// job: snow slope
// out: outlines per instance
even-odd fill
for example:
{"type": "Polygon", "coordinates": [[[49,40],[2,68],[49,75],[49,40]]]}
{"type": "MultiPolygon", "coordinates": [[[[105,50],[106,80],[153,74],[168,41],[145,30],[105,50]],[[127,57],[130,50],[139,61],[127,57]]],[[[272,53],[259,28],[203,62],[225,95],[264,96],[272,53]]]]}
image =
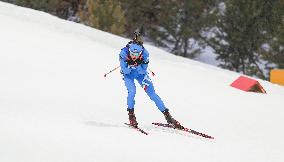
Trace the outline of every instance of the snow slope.
{"type": "Polygon", "coordinates": [[[45,13],[23,8],[0,2],[0,158],[0,162],[92,162],[96,161],[111,162],[121,161],[126,162],[155,162],[159,161],[168,162],[182,162],[186,161],[203,162],[284,162],[284,154],[283,107],[284,88],[265,81],[259,80],[269,94],[246,93],[230,87],[229,84],[237,78],[239,74],[187,59],[171,55],[153,46],[145,45],[150,53],[150,67],[157,75],[152,78],[158,93],[171,110],[173,116],[190,128],[213,135],[217,140],[211,141],[171,130],[156,128],[150,124],[156,121],[164,121],[163,116],[146,95],[141,88],[137,86],[136,107],[136,114],[140,126],[151,135],[147,136],[126,127],[123,123],[127,121],[126,102],[127,93],[118,70],[105,79],[102,75],[118,65],[118,52],[129,40],[81,25],[59,19],[45,13]]]}

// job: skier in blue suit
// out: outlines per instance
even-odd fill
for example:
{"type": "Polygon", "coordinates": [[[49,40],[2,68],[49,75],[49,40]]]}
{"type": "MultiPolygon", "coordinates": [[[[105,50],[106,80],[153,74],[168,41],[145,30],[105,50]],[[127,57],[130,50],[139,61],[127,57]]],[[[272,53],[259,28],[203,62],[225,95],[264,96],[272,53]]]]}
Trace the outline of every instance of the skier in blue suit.
{"type": "Polygon", "coordinates": [[[136,88],[134,81],[135,80],[139,81],[138,82],[145,91],[150,98],[155,103],[158,108],[164,115],[167,121],[167,123],[171,124],[175,127],[179,128],[183,128],[178,121],[173,118],[166,107],[161,99],[156,93],[152,82],[149,76],[147,71],[149,60],[149,54],[147,50],[143,47],[143,43],[141,39],[139,41],[139,35],[135,35],[135,38],[126,45],[126,47],[122,48],[119,56],[121,71],[122,76],[123,74],[123,79],[128,92],[127,101],[128,108],[127,109],[129,117],[129,121],[132,126],[139,127],[135,116],[134,111],[136,88]]]}

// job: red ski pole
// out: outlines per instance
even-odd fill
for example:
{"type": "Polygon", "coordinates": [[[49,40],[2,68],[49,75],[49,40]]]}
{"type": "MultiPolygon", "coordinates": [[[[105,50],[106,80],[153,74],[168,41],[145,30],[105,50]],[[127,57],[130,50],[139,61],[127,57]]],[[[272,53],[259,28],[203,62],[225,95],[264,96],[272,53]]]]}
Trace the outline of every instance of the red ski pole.
{"type": "Polygon", "coordinates": [[[157,75],[149,68],[147,69],[151,72],[152,76],[153,76],[157,75]]]}

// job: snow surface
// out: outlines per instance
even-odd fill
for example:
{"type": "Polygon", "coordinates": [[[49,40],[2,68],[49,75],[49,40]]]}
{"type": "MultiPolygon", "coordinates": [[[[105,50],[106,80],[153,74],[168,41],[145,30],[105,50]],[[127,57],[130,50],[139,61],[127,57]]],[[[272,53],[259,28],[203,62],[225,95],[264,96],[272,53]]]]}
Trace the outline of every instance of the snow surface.
{"type": "Polygon", "coordinates": [[[259,79],[268,94],[247,93],[233,88],[229,86],[240,74],[221,69],[213,66],[171,55],[153,46],[145,45],[150,53],[150,69],[157,73],[152,79],[160,96],[171,110],[173,116],[186,126],[198,131],[214,136],[215,140],[211,141],[177,131],[153,127],[150,122],[164,121],[163,116],[139,86],[137,90],[136,103],[136,115],[140,126],[151,135],[147,136],[127,127],[123,123],[127,121],[126,102],[126,89],[118,71],[111,74],[106,78],[102,76],[118,64],[118,52],[129,40],[114,35],[71,22],[65,21],[42,12],[31,10],[0,2],[0,42],[1,46],[0,59],[0,162],[92,162],[96,161],[109,162],[158,162],[183,162],[187,161],[202,162],[284,162],[283,102],[284,96],[284,88],[259,79]]]}

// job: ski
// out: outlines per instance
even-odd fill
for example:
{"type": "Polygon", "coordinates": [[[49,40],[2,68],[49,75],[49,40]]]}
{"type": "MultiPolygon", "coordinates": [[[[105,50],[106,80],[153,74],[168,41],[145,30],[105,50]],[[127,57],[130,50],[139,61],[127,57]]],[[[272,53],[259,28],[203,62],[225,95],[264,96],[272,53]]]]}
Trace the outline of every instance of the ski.
{"type": "Polygon", "coordinates": [[[129,127],[134,129],[146,135],[147,135],[149,134],[142,129],[138,127],[137,128],[132,126],[133,125],[131,125],[127,123],[123,123],[128,126],[129,126],[129,127]]]}
{"type": "Polygon", "coordinates": [[[203,133],[201,133],[197,131],[187,128],[181,129],[176,128],[173,126],[169,124],[159,123],[152,123],[152,124],[157,126],[170,128],[179,130],[187,132],[193,134],[206,138],[210,139],[214,139],[214,137],[207,135],[203,133]]]}

